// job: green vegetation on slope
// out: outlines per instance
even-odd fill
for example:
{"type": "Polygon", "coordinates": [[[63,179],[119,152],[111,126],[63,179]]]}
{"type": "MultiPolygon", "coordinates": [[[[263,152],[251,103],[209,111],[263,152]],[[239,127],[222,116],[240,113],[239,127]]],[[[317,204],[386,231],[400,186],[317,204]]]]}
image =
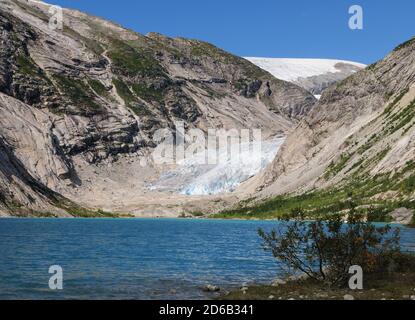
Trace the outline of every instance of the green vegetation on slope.
{"type": "Polygon", "coordinates": [[[394,51],[398,51],[407,47],[413,44],[415,40],[415,37],[414,37],[409,40],[401,44],[394,49],[394,51]]]}
{"type": "Polygon", "coordinates": [[[303,210],[307,216],[311,218],[322,215],[348,210],[351,198],[359,207],[359,211],[370,216],[372,221],[389,221],[388,214],[397,208],[403,207],[415,209],[415,201],[409,201],[408,196],[415,192],[415,174],[411,174],[415,169],[415,165],[413,161],[409,161],[403,170],[394,174],[381,174],[374,177],[363,177],[347,182],[342,186],[329,188],[324,190],[314,191],[300,195],[282,195],[260,202],[249,200],[232,209],[220,213],[213,216],[215,218],[269,219],[278,219],[297,210],[303,210]],[[392,199],[384,199],[376,196],[389,191],[394,191],[397,195],[392,199]]]}
{"type": "MultiPolygon", "coordinates": [[[[139,103],[138,99],[135,97],[133,93],[127,85],[126,83],[121,80],[117,78],[113,78],[113,83],[119,95],[124,101],[127,107],[131,109],[136,115],[140,116],[151,115],[151,113],[146,107],[143,103],[139,103]]],[[[139,89],[137,86],[133,86],[134,91],[139,89]]]]}
{"type": "Polygon", "coordinates": [[[150,54],[136,48],[134,48],[122,40],[112,39],[109,46],[108,56],[111,60],[115,71],[127,76],[156,77],[165,77],[165,72],[158,62],[150,54]]]}
{"type": "Polygon", "coordinates": [[[382,142],[382,140],[401,130],[401,136],[408,132],[414,126],[415,112],[415,99],[405,107],[401,109],[396,108],[398,104],[408,92],[408,88],[400,92],[380,116],[361,129],[358,134],[359,134],[369,125],[373,125],[373,121],[381,122],[382,129],[371,136],[361,144],[352,141],[356,135],[350,137],[346,142],[347,150],[343,152],[337,160],[331,162],[324,173],[323,178],[328,180],[342,172],[346,174],[353,172],[353,178],[361,176],[368,172],[368,169],[372,168],[382,160],[388,154],[391,149],[390,145],[381,146],[383,150],[378,152],[375,156],[371,156],[373,152],[372,148],[376,145],[382,142]],[[345,171],[348,166],[350,168],[345,171]]]}
{"type": "Polygon", "coordinates": [[[115,218],[119,217],[119,215],[103,211],[104,210],[94,210],[82,207],[76,204],[71,201],[64,199],[61,200],[54,204],[56,205],[56,206],[64,210],[68,213],[74,217],[83,218],[115,218]]]}
{"type": "Polygon", "coordinates": [[[209,57],[219,61],[226,64],[237,65],[243,68],[245,77],[255,79],[259,79],[265,75],[267,75],[265,71],[244,59],[231,54],[209,43],[195,40],[187,41],[190,45],[190,58],[209,57]]]}
{"type": "Polygon", "coordinates": [[[21,54],[19,54],[16,60],[19,72],[25,75],[31,76],[34,77],[42,77],[44,76],[42,71],[34,62],[31,58],[25,55],[21,54]]]}
{"type": "Polygon", "coordinates": [[[95,101],[95,97],[93,92],[89,88],[86,84],[79,80],[76,80],[62,75],[55,74],[53,77],[62,93],[68,97],[73,105],[83,113],[87,114],[92,113],[97,113],[102,112],[101,107],[95,101]]]}
{"type": "Polygon", "coordinates": [[[106,99],[108,101],[115,102],[115,98],[111,96],[110,91],[108,91],[106,87],[99,81],[94,79],[89,79],[88,82],[89,85],[94,92],[99,96],[106,99]]]}
{"type": "Polygon", "coordinates": [[[384,112],[384,114],[388,115],[389,116],[393,109],[408,92],[409,90],[408,88],[404,90],[402,90],[399,94],[386,108],[384,112]]]}
{"type": "Polygon", "coordinates": [[[388,134],[392,134],[401,129],[408,124],[414,119],[415,115],[415,101],[414,99],[411,103],[398,113],[394,114],[390,121],[392,124],[388,129],[388,134]]]}
{"type": "Polygon", "coordinates": [[[338,162],[331,162],[324,175],[324,179],[328,179],[334,176],[344,169],[346,166],[349,160],[352,158],[353,154],[352,154],[346,153],[348,154],[342,154],[338,162]]]}
{"type": "Polygon", "coordinates": [[[113,78],[113,80],[112,81],[116,89],[119,96],[123,99],[127,106],[130,106],[131,103],[135,101],[135,98],[130,90],[126,84],[121,80],[117,78],[113,78]]]}
{"type": "Polygon", "coordinates": [[[68,36],[74,39],[75,40],[82,42],[86,47],[98,56],[99,56],[104,53],[104,49],[103,48],[99,42],[91,38],[87,38],[83,36],[71,28],[64,24],[63,28],[63,32],[68,36]]]}
{"type": "Polygon", "coordinates": [[[159,103],[163,103],[163,92],[160,90],[156,90],[143,84],[134,83],[131,87],[135,94],[141,98],[146,101],[152,102],[154,101],[159,103]]]}

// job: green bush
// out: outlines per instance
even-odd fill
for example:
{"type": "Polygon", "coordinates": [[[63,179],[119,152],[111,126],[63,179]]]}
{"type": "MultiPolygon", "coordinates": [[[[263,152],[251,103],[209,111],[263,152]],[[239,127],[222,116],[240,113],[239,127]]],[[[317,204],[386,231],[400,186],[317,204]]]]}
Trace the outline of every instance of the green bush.
{"type": "Polygon", "coordinates": [[[367,221],[370,222],[391,222],[392,220],[391,216],[390,215],[390,209],[381,207],[377,208],[372,206],[368,209],[366,213],[367,221]]]}
{"type": "Polygon", "coordinates": [[[319,218],[312,222],[304,221],[302,211],[295,210],[295,216],[285,216],[286,223],[268,233],[260,229],[259,234],[263,240],[263,248],[272,252],[273,256],[282,262],[292,273],[302,272],[312,279],[326,283],[332,286],[345,286],[350,276],[348,271],[351,266],[358,265],[362,267],[365,273],[374,273],[382,270],[393,263],[392,258],[400,253],[399,240],[400,242],[399,229],[392,231],[390,226],[378,227],[369,222],[365,222],[364,215],[357,213],[353,204],[349,204],[351,208],[347,215],[339,214],[328,215],[327,221],[319,218]],[[348,223],[343,223],[346,218],[348,223]]]}
{"type": "Polygon", "coordinates": [[[409,193],[414,191],[415,189],[415,175],[412,175],[407,178],[401,183],[401,191],[406,192],[404,193],[409,193]]]}

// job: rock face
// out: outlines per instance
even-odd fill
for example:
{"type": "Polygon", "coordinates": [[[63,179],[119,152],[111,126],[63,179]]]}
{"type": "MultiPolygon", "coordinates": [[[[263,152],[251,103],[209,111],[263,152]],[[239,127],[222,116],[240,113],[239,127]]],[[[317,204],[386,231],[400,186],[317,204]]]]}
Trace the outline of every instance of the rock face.
{"type": "Polygon", "coordinates": [[[367,184],[368,197],[379,199],[392,198],[396,200],[414,199],[415,125],[415,40],[410,40],[397,48],[383,60],[359,72],[326,90],[321,99],[287,139],[276,159],[263,176],[263,195],[271,195],[292,192],[300,193],[314,189],[322,189],[328,187],[355,184],[367,184]]]}
{"type": "Polygon", "coordinates": [[[157,129],[167,128],[174,133],[177,121],[183,121],[186,128],[199,128],[205,131],[209,128],[261,128],[264,138],[289,133],[303,115],[308,114],[315,102],[315,98],[305,90],[293,84],[279,80],[244,59],[232,55],[204,42],[179,38],[172,39],[155,33],[144,36],[125,29],[115,24],[72,10],[63,10],[63,30],[49,28],[49,5],[38,1],[2,0],[0,4],[0,150],[2,160],[0,164],[0,211],[2,215],[19,214],[23,211],[38,212],[52,212],[62,216],[68,210],[61,204],[68,198],[75,201],[81,200],[83,206],[101,207],[100,199],[109,199],[109,195],[120,190],[129,191],[128,197],[135,195],[132,185],[141,184],[147,172],[131,170],[130,164],[146,154],[147,150],[156,147],[152,137],[157,129]],[[117,168],[118,172],[111,171],[112,166],[117,168]],[[116,179],[125,176],[124,182],[116,179]],[[113,174],[115,179],[105,179],[113,174]],[[95,190],[98,185],[102,194],[95,190]]]}
{"type": "Polygon", "coordinates": [[[405,208],[399,208],[395,210],[390,214],[394,222],[401,224],[409,224],[412,220],[414,214],[413,210],[412,210],[405,208]]]}

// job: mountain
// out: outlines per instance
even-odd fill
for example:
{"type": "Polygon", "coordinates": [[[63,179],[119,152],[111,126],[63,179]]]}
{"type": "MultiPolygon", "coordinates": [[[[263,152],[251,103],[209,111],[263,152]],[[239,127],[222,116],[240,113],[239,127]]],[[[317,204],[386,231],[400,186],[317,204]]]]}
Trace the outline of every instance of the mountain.
{"type": "Polygon", "coordinates": [[[73,10],[63,9],[63,30],[49,28],[50,5],[39,1],[15,0],[2,0],[0,4],[0,145],[0,215],[103,215],[102,209],[120,212],[156,212],[160,206],[163,213],[175,211],[174,206],[186,207],[188,199],[168,194],[148,192],[146,183],[157,178],[164,169],[153,165],[143,168],[140,164],[147,161],[150,150],[157,146],[152,137],[158,129],[165,128],[175,133],[177,121],[183,122],[186,129],[199,128],[206,132],[208,128],[261,128],[264,139],[288,134],[311,109],[316,100],[310,93],[294,84],[280,80],[246,60],[228,53],[206,42],[181,38],[171,38],[155,33],[142,35],[105,20],[73,10]]]}
{"type": "Polygon", "coordinates": [[[300,206],[302,202],[310,206],[318,202],[318,205],[328,207],[342,203],[349,198],[355,199],[363,206],[372,206],[384,208],[388,212],[397,207],[415,208],[415,38],[399,46],[384,59],[351,76],[327,89],[308,115],[303,118],[297,127],[287,138],[276,158],[261,177],[255,181],[259,187],[255,190],[261,190],[259,198],[280,196],[284,198],[288,196],[298,200],[296,205],[300,206]],[[316,201],[311,204],[311,198],[316,201]]]}
{"type": "Polygon", "coordinates": [[[315,96],[319,98],[324,90],[336,83],[343,80],[354,73],[366,67],[366,65],[359,63],[341,60],[323,59],[294,59],[272,58],[265,58],[247,57],[246,59],[275,76],[276,78],[294,83],[314,94],[315,96]]]}

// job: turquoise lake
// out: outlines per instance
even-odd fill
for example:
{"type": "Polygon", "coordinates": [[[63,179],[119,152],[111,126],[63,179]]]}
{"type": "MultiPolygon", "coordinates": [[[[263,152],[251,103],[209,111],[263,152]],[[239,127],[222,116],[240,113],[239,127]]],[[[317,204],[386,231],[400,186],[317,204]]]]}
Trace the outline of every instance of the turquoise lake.
{"type": "MultiPolygon", "coordinates": [[[[232,288],[251,283],[268,283],[282,272],[281,266],[270,254],[261,250],[261,241],[257,233],[258,227],[268,230],[276,226],[277,222],[267,221],[242,221],[167,219],[0,219],[0,299],[201,299],[213,297],[200,289],[207,284],[213,284],[225,289],[232,288]],[[49,269],[50,265],[60,265],[63,269],[63,290],[53,291],[49,289],[49,269]]],[[[402,246],[407,250],[415,251],[415,229],[402,228],[402,246]]]]}

